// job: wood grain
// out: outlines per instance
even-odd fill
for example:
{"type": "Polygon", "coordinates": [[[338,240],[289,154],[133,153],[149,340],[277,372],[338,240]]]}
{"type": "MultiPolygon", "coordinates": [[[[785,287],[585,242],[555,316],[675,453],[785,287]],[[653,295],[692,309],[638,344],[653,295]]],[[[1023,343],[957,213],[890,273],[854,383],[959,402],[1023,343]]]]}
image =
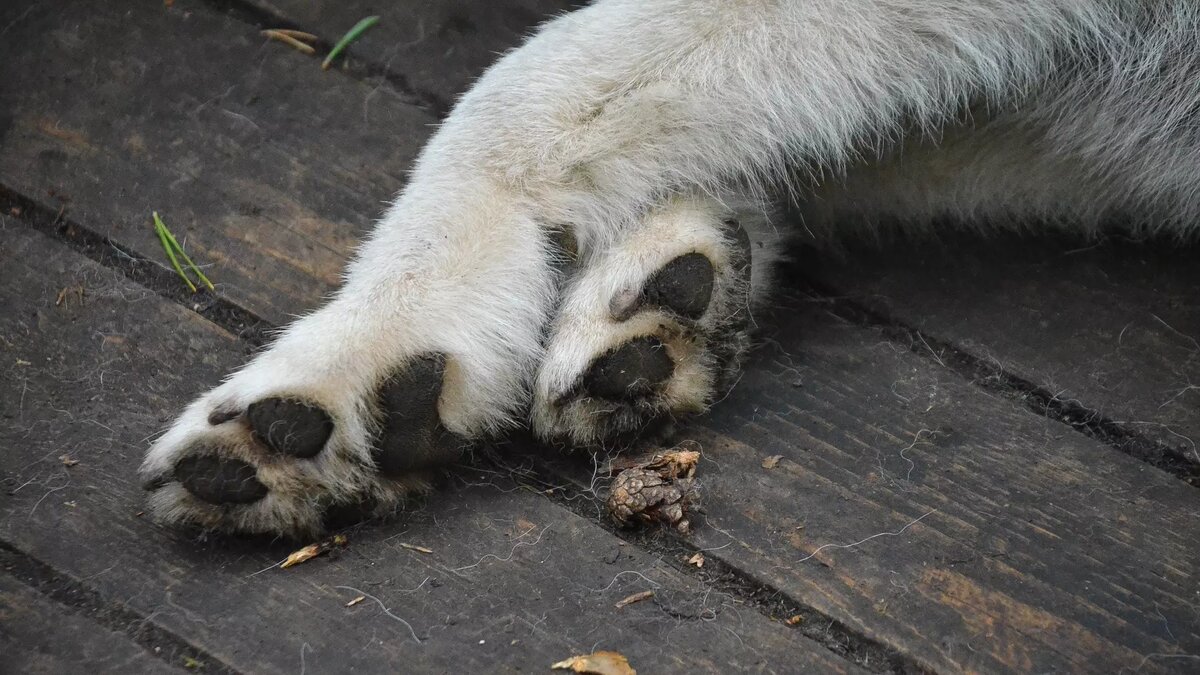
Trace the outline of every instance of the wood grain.
{"type": "Polygon", "coordinates": [[[311,59],[264,39],[253,27],[184,0],[164,9],[161,3],[104,3],[57,0],[44,3],[12,3],[2,11],[20,19],[0,44],[0,79],[6,92],[0,104],[0,183],[67,214],[163,266],[168,264],[150,224],[150,213],[156,210],[224,295],[276,324],[316,303],[338,283],[342,266],[357,241],[397,190],[436,118],[398,98],[386,83],[373,87],[336,73],[322,72],[311,59]]]}
{"type": "Polygon", "coordinates": [[[1180,480],[976,387],[873,330],[846,323],[806,298],[792,297],[772,317],[760,317],[768,339],[733,394],[687,434],[705,448],[701,469],[708,520],[697,528],[696,543],[714,555],[940,672],[1112,671],[1120,668],[1185,672],[1196,664],[1177,655],[1200,653],[1200,618],[1194,612],[1200,577],[1200,492],[1180,480]],[[762,467],[764,457],[783,455],[775,469],[762,467]],[[1176,654],[1176,659],[1157,660],[1152,654],[1176,654]]]}
{"type": "MultiPolygon", "coordinates": [[[[598,644],[625,652],[646,669],[842,670],[851,667],[784,628],[596,527],[600,513],[573,513],[497,475],[468,472],[400,523],[355,532],[348,552],[282,573],[258,572],[287,554],[289,546],[232,540],[194,542],[141,521],[133,472],[149,437],[191,397],[241,361],[247,349],[214,325],[45,242],[10,229],[3,232],[0,296],[4,385],[0,461],[8,497],[0,506],[0,539],[88,583],[236,667],[271,672],[336,667],[378,669],[411,659],[434,670],[537,668],[598,644]],[[353,594],[338,585],[367,590],[412,627],[424,644],[372,600],[344,608],[353,594]],[[648,577],[664,601],[614,609],[615,601],[646,588],[648,577]],[[82,305],[53,306],[59,290],[78,284],[89,290],[82,305]],[[59,454],[80,458],[77,467],[62,467],[59,454]],[[400,543],[428,546],[432,555],[401,548],[400,543]]],[[[709,556],[899,654],[898,662],[941,672],[1190,671],[1199,648],[1196,490],[1171,477],[973,384],[875,329],[847,323],[801,297],[792,297],[772,316],[758,317],[766,341],[735,392],[688,432],[706,448],[701,468],[707,513],[693,542],[709,556]],[[761,460],[783,456],[771,470],[761,460]]],[[[256,28],[198,3],[103,4],[58,1],[0,8],[0,26],[14,25],[0,51],[0,182],[50,205],[62,204],[74,219],[156,261],[162,256],[144,219],[159,209],[227,297],[274,322],[312,307],[336,283],[342,260],[402,177],[434,119],[393,81],[319,72],[312,59],[260,39],[256,28]]],[[[995,252],[958,267],[929,265],[877,277],[813,267],[818,278],[982,358],[995,357],[1031,382],[1068,394],[1108,416],[1188,434],[1195,408],[1190,387],[1194,275],[1178,260],[1164,276],[1157,263],[1063,263],[1051,248],[1027,248],[1036,264],[1006,267],[995,252]]],[[[270,10],[335,38],[342,18],[279,1],[270,10]]],[[[439,85],[433,56],[425,89],[441,95],[458,90],[466,76],[439,85]]],[[[355,48],[372,60],[381,46],[366,39],[355,48]]],[[[388,60],[404,76],[406,58],[388,60]]]]}
{"type": "Polygon", "coordinates": [[[833,288],[835,293],[915,328],[937,340],[951,344],[989,366],[1024,379],[1057,400],[1079,408],[1078,418],[1110,421],[1127,433],[1159,443],[1181,462],[1200,468],[1200,282],[1199,247],[1170,241],[1140,243],[1113,239],[1103,243],[1068,237],[996,235],[986,239],[949,235],[942,241],[911,241],[876,250],[859,248],[840,260],[813,254],[805,261],[806,271],[833,288]]]}
{"type": "Polygon", "coordinates": [[[173,668],[149,653],[123,635],[107,629],[53,602],[0,570],[0,672],[33,675],[62,675],[103,672],[148,673],[152,674],[178,672],[184,669],[186,663],[181,661],[173,668]]]}
{"type": "Polygon", "coordinates": [[[579,0],[499,0],[492,2],[465,0],[444,0],[437,2],[406,0],[384,3],[356,0],[337,2],[310,2],[303,0],[249,0],[250,5],[320,36],[328,43],[334,43],[363,16],[377,15],[381,20],[349,48],[350,61],[362,60],[371,64],[369,81],[399,80],[419,96],[427,97],[439,111],[445,111],[498,56],[517,45],[543,20],[587,3],[579,0]]]}

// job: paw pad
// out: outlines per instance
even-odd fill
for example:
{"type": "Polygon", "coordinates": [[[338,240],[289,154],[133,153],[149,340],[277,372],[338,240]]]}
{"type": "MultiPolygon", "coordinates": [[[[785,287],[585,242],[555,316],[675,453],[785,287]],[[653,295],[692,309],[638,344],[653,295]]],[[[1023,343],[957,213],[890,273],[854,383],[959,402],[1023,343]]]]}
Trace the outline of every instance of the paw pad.
{"type": "Polygon", "coordinates": [[[176,464],[174,472],[176,478],[194,496],[204,501],[214,504],[245,504],[254,502],[266,496],[268,490],[257,478],[256,470],[246,462],[231,458],[223,458],[210,455],[196,455],[183,458],[176,464]]]}
{"type": "Polygon", "coordinates": [[[464,441],[446,430],[440,423],[438,407],[446,364],[443,356],[435,355],[416,360],[387,380],[379,392],[379,405],[384,418],[382,432],[376,443],[373,455],[378,469],[386,475],[394,475],[407,471],[451,463],[461,457],[464,441]]]}
{"type": "Polygon", "coordinates": [[[702,253],[692,252],[674,258],[654,273],[647,281],[640,294],[621,293],[610,300],[610,312],[614,320],[625,321],[645,305],[665,309],[684,318],[695,320],[701,318],[709,306],[714,288],[715,272],[712,262],[702,253]]]}
{"type": "Polygon", "coordinates": [[[626,400],[643,396],[652,392],[656,386],[667,380],[674,372],[674,363],[661,342],[655,337],[644,337],[634,339],[596,359],[584,379],[584,387],[589,394],[599,398],[615,400],[626,400]]]}
{"type": "Polygon", "coordinates": [[[276,452],[299,458],[311,458],[318,454],[324,446],[333,431],[333,423],[329,415],[320,407],[299,401],[281,398],[268,398],[248,406],[247,415],[253,434],[268,447],[276,452]]]}

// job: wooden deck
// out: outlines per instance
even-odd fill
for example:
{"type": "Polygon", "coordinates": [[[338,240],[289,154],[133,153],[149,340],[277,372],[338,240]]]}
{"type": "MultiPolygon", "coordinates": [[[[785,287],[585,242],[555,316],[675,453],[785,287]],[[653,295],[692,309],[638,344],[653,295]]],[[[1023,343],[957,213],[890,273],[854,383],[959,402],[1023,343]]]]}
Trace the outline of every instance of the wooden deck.
{"type": "Polygon", "coordinates": [[[314,306],[336,285],[344,259],[403,179],[431,128],[475,75],[540,19],[570,7],[564,0],[333,1],[283,0],[130,1],[12,0],[0,11],[0,672],[546,672],[555,661],[596,648],[621,651],[640,672],[1200,672],[1200,248],[1036,238],[904,243],[831,261],[801,250],[777,309],[759,318],[762,343],[734,394],[681,435],[701,443],[705,511],[692,534],[617,531],[603,516],[588,457],[552,457],[514,442],[500,461],[456,471],[425,505],[393,522],[353,528],[346,549],[288,570],[271,569],[295,543],[221,538],[201,540],[148,523],[134,472],[150,439],[189,400],[247,357],[269,329],[314,306]],[[299,27],[331,42],[367,13],[383,15],[341,68],[322,73],[317,60],[260,37],[260,27],[299,27]],[[159,210],[219,288],[192,296],[168,268],[148,219],[159,210]],[[620,609],[614,603],[644,589],[655,597],[620,609]]]}

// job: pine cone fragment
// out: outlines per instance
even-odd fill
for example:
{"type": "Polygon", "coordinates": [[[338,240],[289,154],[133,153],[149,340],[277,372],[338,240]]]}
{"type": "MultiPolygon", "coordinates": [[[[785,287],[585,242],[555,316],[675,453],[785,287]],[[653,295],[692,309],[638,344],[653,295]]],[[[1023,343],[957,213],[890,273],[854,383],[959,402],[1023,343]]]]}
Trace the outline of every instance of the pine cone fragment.
{"type": "Polygon", "coordinates": [[[609,474],[616,473],[607,502],[609,513],[620,525],[629,526],[658,522],[668,524],[684,534],[689,533],[688,509],[699,503],[698,485],[693,477],[700,455],[698,451],[673,449],[649,454],[632,460],[618,459],[609,465],[609,474]]]}

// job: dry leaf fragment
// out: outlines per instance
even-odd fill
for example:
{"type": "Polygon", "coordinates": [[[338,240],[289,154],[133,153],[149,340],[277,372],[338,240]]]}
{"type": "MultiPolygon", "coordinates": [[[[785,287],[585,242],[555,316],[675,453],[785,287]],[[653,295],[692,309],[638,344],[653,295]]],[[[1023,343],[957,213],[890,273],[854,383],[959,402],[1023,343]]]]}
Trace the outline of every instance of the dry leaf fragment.
{"type": "Polygon", "coordinates": [[[290,567],[304,562],[320,554],[321,552],[319,544],[311,544],[300,549],[290,554],[282,564],[280,569],[286,569],[290,567]]]}
{"type": "Polygon", "coordinates": [[[694,476],[695,470],[701,454],[698,450],[688,450],[683,447],[700,447],[695,442],[686,442],[675,448],[657,451],[631,458],[619,457],[607,463],[605,470],[610,476],[634,468],[654,471],[668,479],[676,479],[681,477],[690,478],[694,476]]]}
{"type": "Polygon", "coordinates": [[[346,603],[345,607],[351,607],[365,600],[365,595],[359,595],[346,603]]]}
{"type": "Polygon", "coordinates": [[[790,626],[794,626],[800,624],[805,618],[801,615],[796,614],[792,616],[787,619],[785,623],[790,626]]]}
{"type": "Polygon", "coordinates": [[[641,592],[635,593],[626,597],[615,604],[615,608],[622,608],[629,605],[646,600],[654,596],[655,594],[653,590],[647,590],[641,592]]]}
{"type": "Polygon", "coordinates": [[[54,305],[57,307],[61,306],[69,299],[73,297],[82,305],[86,289],[81,285],[63,287],[57,294],[54,305]]]}
{"type": "Polygon", "coordinates": [[[774,455],[766,457],[761,463],[761,466],[766,469],[771,469],[775,468],[783,457],[782,455],[774,455]]]}
{"type": "Polygon", "coordinates": [[[415,545],[404,543],[398,544],[403,548],[427,554],[432,554],[433,550],[429,548],[422,546],[415,545]]]}
{"type": "Polygon", "coordinates": [[[280,566],[282,570],[299,564],[330,551],[337,547],[343,547],[347,545],[348,540],[344,535],[338,534],[331,538],[317,543],[306,546],[290,554],[287,558],[280,566]]]}
{"type": "Polygon", "coordinates": [[[705,562],[705,558],[703,554],[698,552],[689,558],[687,562],[699,568],[703,567],[705,562]]]}
{"type": "Polygon", "coordinates": [[[64,454],[58,458],[64,466],[68,467],[72,467],[77,465],[80,463],[79,460],[73,459],[68,455],[64,454]]]}
{"type": "Polygon", "coordinates": [[[636,671],[630,666],[626,657],[616,652],[606,651],[599,651],[591,654],[575,656],[552,665],[551,669],[559,669],[570,670],[574,672],[595,675],[636,675],[636,671]]]}

